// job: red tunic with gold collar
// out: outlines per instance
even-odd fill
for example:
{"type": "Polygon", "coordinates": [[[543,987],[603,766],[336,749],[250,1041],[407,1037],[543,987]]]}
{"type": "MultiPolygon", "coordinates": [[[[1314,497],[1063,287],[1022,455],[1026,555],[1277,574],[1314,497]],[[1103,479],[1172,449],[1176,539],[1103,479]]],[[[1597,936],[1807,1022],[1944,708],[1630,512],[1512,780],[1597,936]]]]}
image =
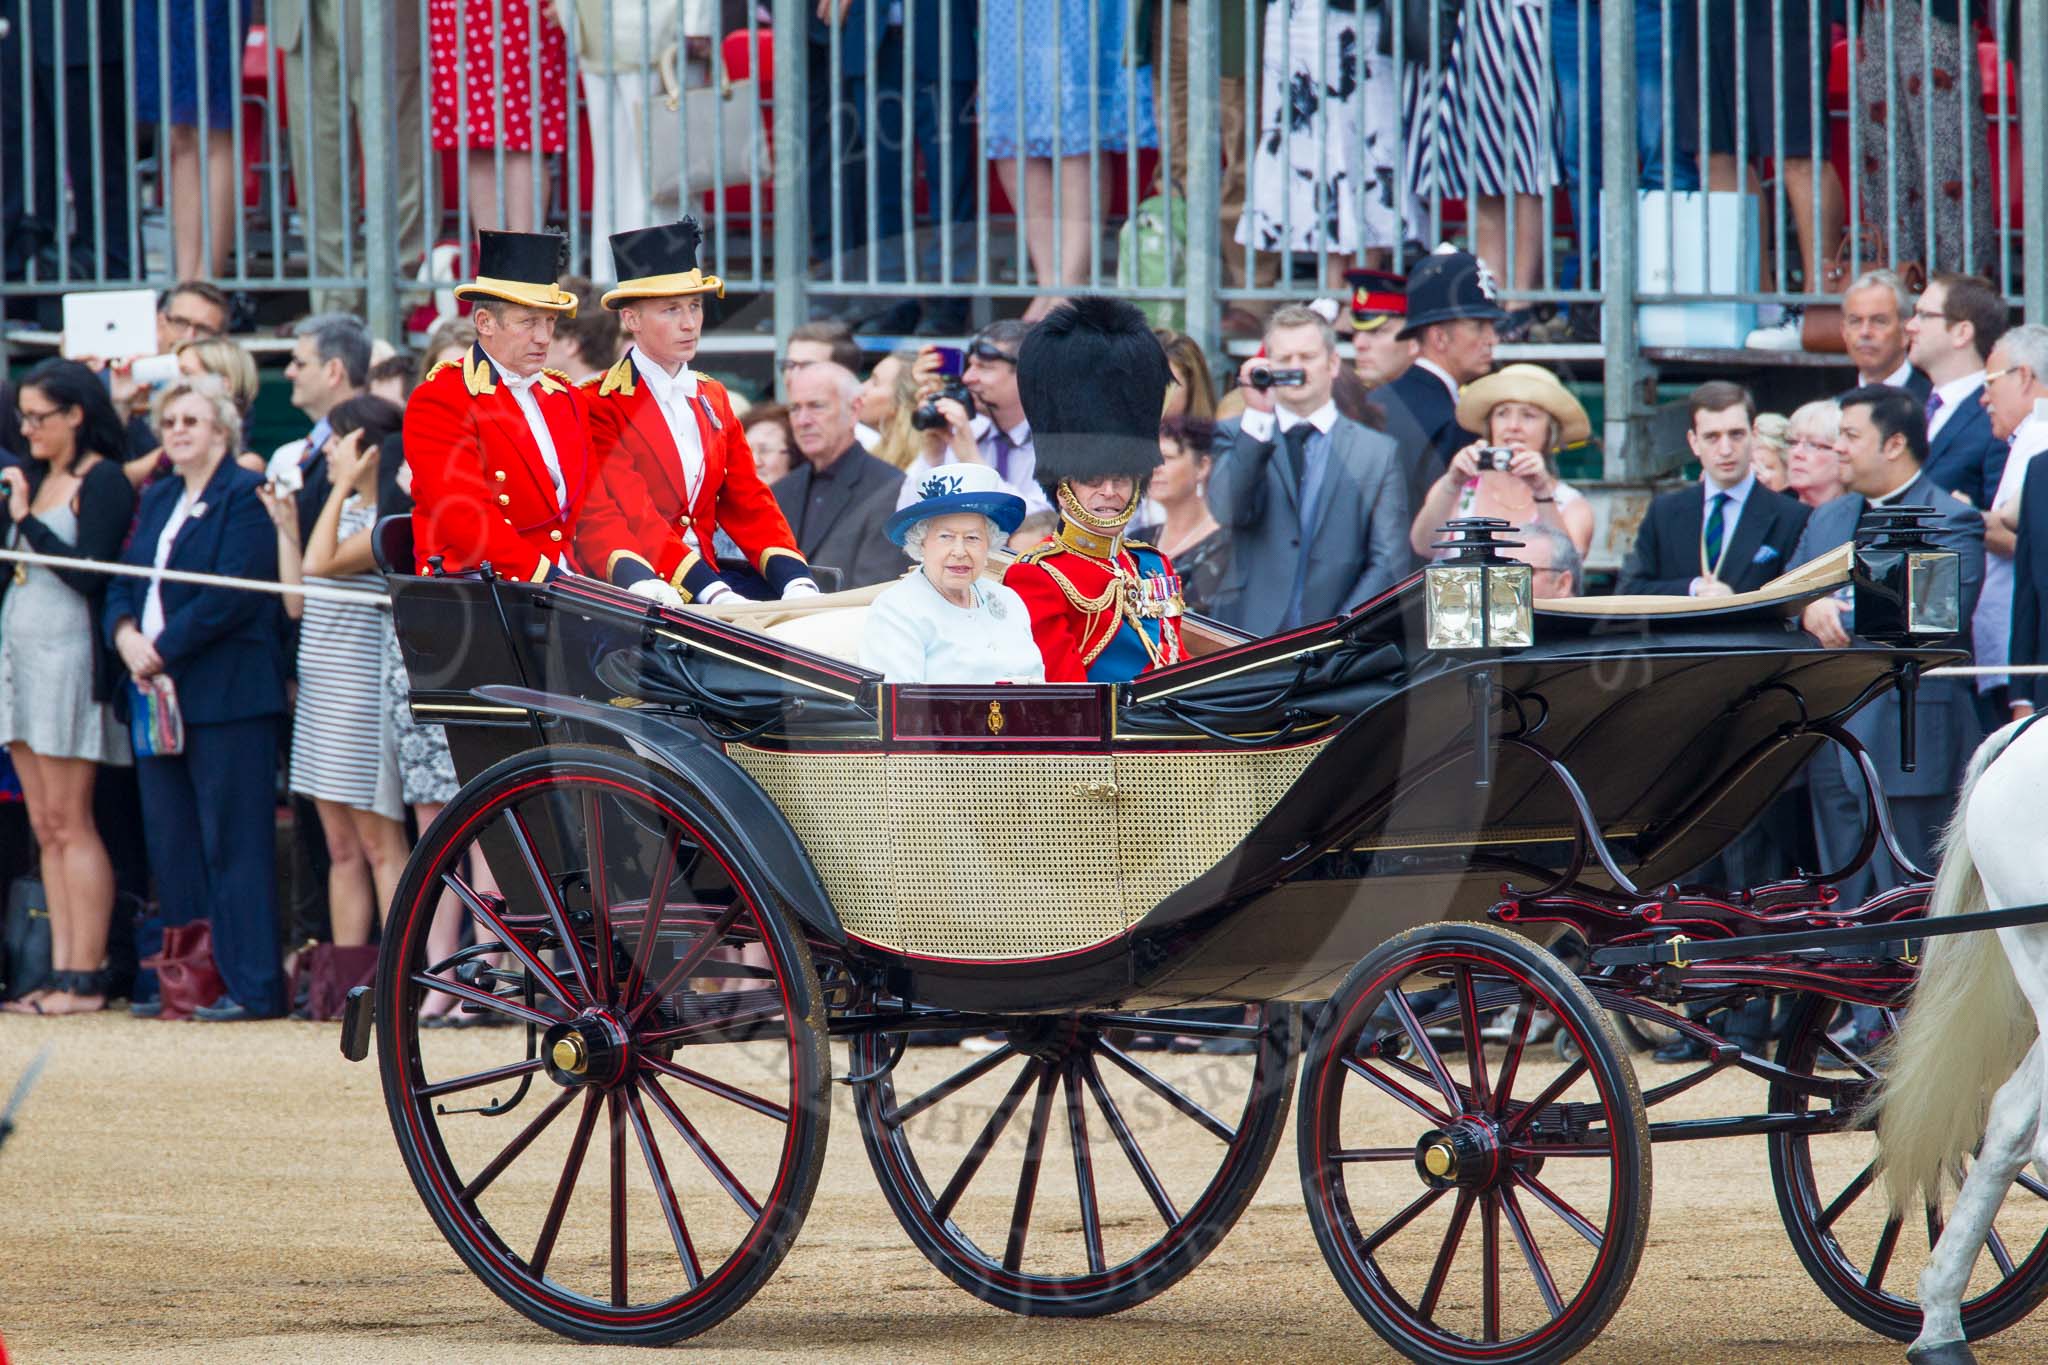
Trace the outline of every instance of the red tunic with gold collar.
{"type": "Polygon", "coordinates": [[[405,409],[403,444],[412,479],[415,551],[422,572],[437,554],[445,572],[468,570],[488,561],[499,575],[528,580],[543,579],[554,564],[577,568],[576,547],[605,544],[623,537],[624,527],[614,519],[610,528],[582,526],[586,497],[593,479],[586,400],[559,371],[543,370],[532,390],[555,449],[568,497],[561,501],[524,413],[488,357],[475,346],[461,361],[439,364],[409,398],[405,409]]]}
{"type": "Polygon", "coordinates": [[[591,535],[579,544],[579,554],[590,569],[623,586],[650,573],[671,583],[688,598],[698,597],[721,571],[711,541],[721,527],[739,547],[753,569],[778,593],[790,581],[810,573],[781,509],[759,476],[742,427],[721,384],[699,374],[697,398],[688,405],[697,427],[704,463],[694,496],[690,495],[675,438],[655,397],[628,354],[600,379],[584,380],[595,452],[602,474],[591,505],[605,504],[604,515],[585,521],[591,535]]]}
{"type": "Polygon", "coordinates": [[[1179,580],[1163,553],[1141,542],[1091,537],[1068,525],[1058,536],[1025,553],[1005,573],[1004,582],[1024,599],[1045,664],[1047,682],[1119,682],[1185,658],[1180,629],[1182,606],[1179,580]]]}

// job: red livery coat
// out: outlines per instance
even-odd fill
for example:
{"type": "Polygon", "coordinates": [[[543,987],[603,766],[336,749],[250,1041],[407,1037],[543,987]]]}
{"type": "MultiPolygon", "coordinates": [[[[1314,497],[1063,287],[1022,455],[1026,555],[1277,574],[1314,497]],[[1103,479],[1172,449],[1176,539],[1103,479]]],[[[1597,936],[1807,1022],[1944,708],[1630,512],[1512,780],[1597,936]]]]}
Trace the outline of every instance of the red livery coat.
{"type": "Polygon", "coordinates": [[[1154,581],[1178,609],[1178,582],[1166,557],[1151,546],[1123,541],[1112,552],[1124,578],[1112,571],[1111,560],[1079,552],[1057,539],[1050,539],[1022,556],[1006,570],[1003,582],[1023,597],[1045,665],[1047,682],[1125,682],[1150,668],[1185,659],[1178,615],[1132,619],[1123,586],[1154,581]]]}
{"type": "Polygon", "coordinates": [[[522,410],[481,348],[474,347],[462,361],[440,364],[410,396],[405,409],[403,444],[413,483],[415,550],[421,572],[437,554],[444,572],[463,571],[488,561],[499,575],[528,580],[545,578],[550,562],[566,559],[575,568],[579,557],[624,541],[625,526],[609,506],[586,508],[586,497],[596,480],[585,397],[558,371],[544,371],[533,391],[553,442],[567,493],[566,503],[558,502],[552,479],[522,410]],[[598,526],[584,525],[594,513],[598,526]]]}
{"type": "Polygon", "coordinates": [[[783,513],[759,475],[741,423],[720,383],[698,374],[699,401],[690,403],[705,463],[694,500],[688,497],[679,450],[660,406],[628,354],[599,380],[586,380],[582,390],[589,407],[594,451],[603,472],[591,502],[605,505],[599,517],[585,519],[592,533],[578,545],[589,571],[624,585],[650,571],[690,597],[699,596],[721,570],[712,543],[715,529],[723,528],[754,568],[775,590],[809,571],[783,513]],[[699,550],[683,537],[694,529],[699,550]]]}

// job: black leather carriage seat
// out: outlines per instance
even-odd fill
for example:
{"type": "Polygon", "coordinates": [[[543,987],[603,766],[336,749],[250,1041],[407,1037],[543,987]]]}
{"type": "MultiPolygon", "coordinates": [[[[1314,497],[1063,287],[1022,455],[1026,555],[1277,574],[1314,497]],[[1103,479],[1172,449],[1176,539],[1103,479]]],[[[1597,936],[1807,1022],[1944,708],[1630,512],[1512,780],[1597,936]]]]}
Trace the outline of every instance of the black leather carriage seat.
{"type": "Polygon", "coordinates": [[[374,559],[379,569],[387,574],[413,575],[416,571],[411,513],[384,517],[374,525],[372,545],[374,559]]]}

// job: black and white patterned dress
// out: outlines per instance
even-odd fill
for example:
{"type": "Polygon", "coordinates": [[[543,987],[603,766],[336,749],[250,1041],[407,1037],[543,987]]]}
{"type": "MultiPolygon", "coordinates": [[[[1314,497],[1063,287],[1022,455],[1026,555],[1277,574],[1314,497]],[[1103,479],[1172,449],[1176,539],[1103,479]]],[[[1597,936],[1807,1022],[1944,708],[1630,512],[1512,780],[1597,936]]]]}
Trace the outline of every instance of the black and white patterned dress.
{"type": "MultiPolygon", "coordinates": [[[[1262,44],[1261,125],[1251,167],[1251,186],[1235,237],[1238,242],[1262,252],[1355,253],[1366,247],[1398,247],[1402,233],[1395,198],[1403,182],[1397,154],[1398,87],[1392,59],[1377,51],[1386,14],[1377,0],[1280,0],[1266,5],[1262,44]]],[[[1412,199],[1406,211],[1407,236],[1416,236],[1419,206],[1412,199]]]]}
{"type": "Polygon", "coordinates": [[[1411,56],[1402,74],[1402,105],[1411,135],[1405,150],[1409,182],[1417,196],[1467,196],[1538,195],[1561,182],[1561,128],[1548,57],[1546,0],[1465,0],[1449,60],[1434,73],[1411,56]]]}

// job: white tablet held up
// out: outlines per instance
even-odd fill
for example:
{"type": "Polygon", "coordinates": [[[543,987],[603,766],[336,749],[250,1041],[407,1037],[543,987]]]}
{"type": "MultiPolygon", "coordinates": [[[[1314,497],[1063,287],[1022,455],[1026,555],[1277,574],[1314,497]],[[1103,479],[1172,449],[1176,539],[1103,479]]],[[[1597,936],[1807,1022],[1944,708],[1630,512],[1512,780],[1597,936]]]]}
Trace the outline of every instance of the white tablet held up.
{"type": "Polygon", "coordinates": [[[95,357],[110,361],[157,354],[158,348],[156,323],[157,299],[154,290],[135,290],[69,293],[63,296],[63,336],[61,352],[65,358],[95,357]]]}

